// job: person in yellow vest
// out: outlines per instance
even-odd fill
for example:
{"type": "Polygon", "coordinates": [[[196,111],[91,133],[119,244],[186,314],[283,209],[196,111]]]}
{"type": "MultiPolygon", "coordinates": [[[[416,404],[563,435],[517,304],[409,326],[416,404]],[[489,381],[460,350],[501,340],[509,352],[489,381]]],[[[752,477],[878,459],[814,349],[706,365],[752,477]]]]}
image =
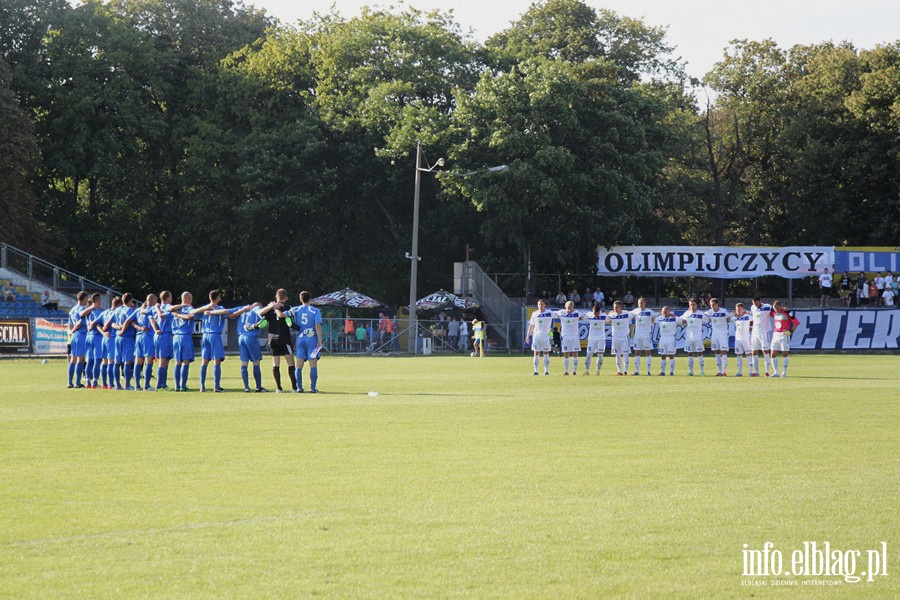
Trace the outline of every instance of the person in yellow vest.
{"type": "Polygon", "coordinates": [[[472,320],[473,337],[473,343],[474,349],[472,356],[484,357],[485,331],[485,323],[476,318],[472,320]]]}

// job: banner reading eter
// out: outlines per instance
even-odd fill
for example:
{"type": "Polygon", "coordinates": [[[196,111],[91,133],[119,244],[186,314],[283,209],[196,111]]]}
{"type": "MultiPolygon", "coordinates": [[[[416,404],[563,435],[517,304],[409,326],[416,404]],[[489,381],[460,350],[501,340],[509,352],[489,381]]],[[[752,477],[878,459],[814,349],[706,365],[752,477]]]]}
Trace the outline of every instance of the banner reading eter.
{"type": "Polygon", "coordinates": [[[734,279],[773,276],[794,279],[822,274],[825,268],[832,269],[834,262],[834,247],[799,247],[669,246],[620,246],[607,249],[598,246],[598,276],[629,275],[663,277],[696,276],[734,279]]]}

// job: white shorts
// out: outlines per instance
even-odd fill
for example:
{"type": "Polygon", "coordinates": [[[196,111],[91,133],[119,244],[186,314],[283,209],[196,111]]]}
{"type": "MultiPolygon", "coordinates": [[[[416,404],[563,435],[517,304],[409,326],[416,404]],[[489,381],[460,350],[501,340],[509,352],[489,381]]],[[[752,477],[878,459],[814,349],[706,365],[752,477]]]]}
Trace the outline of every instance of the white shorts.
{"type": "Polygon", "coordinates": [[[715,335],[711,337],[711,342],[710,346],[712,351],[717,352],[728,351],[729,347],[728,341],[728,337],[727,333],[725,334],[721,334],[715,335]]]}
{"type": "Polygon", "coordinates": [[[606,339],[592,339],[588,338],[587,353],[590,354],[604,354],[606,347],[606,339]]]}
{"type": "Polygon", "coordinates": [[[771,345],[771,350],[774,351],[788,352],[790,349],[790,335],[786,335],[782,333],[777,333],[777,332],[773,334],[771,345]]]}
{"type": "Polygon", "coordinates": [[[538,336],[533,336],[532,339],[531,348],[533,352],[550,352],[551,346],[550,339],[548,335],[540,335],[538,336]]]}
{"type": "Polygon", "coordinates": [[[751,351],[756,351],[763,350],[761,351],[769,350],[771,345],[771,332],[766,333],[753,333],[751,340],[751,351]]]}
{"type": "Polygon", "coordinates": [[[735,354],[740,355],[751,354],[751,345],[749,340],[735,338],[735,354]]]}
{"type": "Polygon", "coordinates": [[[652,341],[651,341],[649,332],[635,335],[634,340],[633,346],[635,350],[644,351],[649,351],[653,349],[652,341]]]}
{"type": "Polygon", "coordinates": [[[580,340],[577,335],[573,336],[563,336],[561,342],[561,348],[563,353],[576,353],[580,352],[581,348],[580,340]]]}
{"type": "Polygon", "coordinates": [[[613,355],[629,355],[631,350],[630,346],[630,342],[629,338],[625,337],[618,338],[613,336],[612,341],[612,346],[611,350],[613,355]]]}
{"type": "Polygon", "coordinates": [[[670,356],[676,354],[676,342],[674,336],[669,338],[660,338],[658,345],[658,354],[664,356],[670,356]]]}
{"type": "Polygon", "coordinates": [[[688,353],[703,353],[705,349],[704,344],[702,339],[697,340],[692,338],[685,338],[684,347],[684,351],[688,353]]]}

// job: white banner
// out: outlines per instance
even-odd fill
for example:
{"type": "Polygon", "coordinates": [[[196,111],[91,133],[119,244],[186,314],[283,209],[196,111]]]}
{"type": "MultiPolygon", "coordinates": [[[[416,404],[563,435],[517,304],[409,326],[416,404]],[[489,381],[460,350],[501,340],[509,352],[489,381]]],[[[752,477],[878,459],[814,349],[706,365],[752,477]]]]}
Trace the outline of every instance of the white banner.
{"type": "Polygon", "coordinates": [[[900,343],[900,309],[865,309],[835,310],[826,310],[798,310],[794,313],[800,323],[792,335],[791,350],[897,350],[900,343]]]}
{"type": "Polygon", "coordinates": [[[835,255],[834,247],[767,247],[693,246],[619,246],[608,249],[598,247],[597,274],[601,276],[628,275],[662,277],[697,276],[732,279],[772,276],[793,279],[814,276],[823,273],[825,268],[832,269],[835,255]]]}

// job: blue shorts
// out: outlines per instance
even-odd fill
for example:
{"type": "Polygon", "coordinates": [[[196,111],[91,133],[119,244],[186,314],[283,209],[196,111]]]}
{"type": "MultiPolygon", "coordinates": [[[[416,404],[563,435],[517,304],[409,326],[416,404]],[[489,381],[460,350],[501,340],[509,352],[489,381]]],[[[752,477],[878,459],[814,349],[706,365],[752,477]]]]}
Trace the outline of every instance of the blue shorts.
{"type": "Polygon", "coordinates": [[[70,344],[71,348],[70,354],[74,357],[85,357],[87,349],[86,346],[86,334],[76,334],[78,333],[72,335],[70,344]]]}
{"type": "Polygon", "coordinates": [[[138,334],[136,338],[135,351],[135,358],[153,358],[155,355],[154,333],[144,333],[142,334],[138,334]]]}
{"type": "Polygon", "coordinates": [[[87,349],[87,357],[91,360],[101,360],[105,357],[103,355],[102,342],[103,338],[101,334],[95,334],[91,335],[88,335],[86,339],[87,349]]]}
{"type": "Polygon", "coordinates": [[[319,358],[318,353],[314,351],[320,346],[316,336],[312,337],[298,337],[295,347],[295,358],[306,361],[311,360],[315,360],[319,358]]]}
{"type": "Polygon", "coordinates": [[[135,351],[135,342],[134,338],[127,336],[117,336],[115,343],[115,357],[117,363],[133,362],[135,351]]]}
{"type": "Polygon", "coordinates": [[[191,334],[180,334],[178,335],[173,335],[173,344],[174,358],[176,362],[194,362],[194,355],[193,340],[191,334]]]}
{"type": "Polygon", "coordinates": [[[239,343],[240,361],[244,363],[249,362],[259,362],[262,358],[262,352],[259,343],[259,338],[255,331],[253,335],[241,335],[239,338],[239,343]]]}
{"type": "Polygon", "coordinates": [[[174,357],[173,340],[173,335],[169,332],[164,332],[155,335],[154,346],[157,358],[162,359],[170,359],[174,357]]]}
{"type": "Polygon", "coordinates": [[[101,354],[103,359],[110,360],[115,360],[115,338],[112,334],[108,337],[103,337],[101,344],[102,344],[102,349],[101,354]]]}
{"type": "Polygon", "coordinates": [[[221,334],[209,333],[202,334],[201,343],[201,356],[203,360],[223,360],[225,357],[225,353],[221,334]]]}

